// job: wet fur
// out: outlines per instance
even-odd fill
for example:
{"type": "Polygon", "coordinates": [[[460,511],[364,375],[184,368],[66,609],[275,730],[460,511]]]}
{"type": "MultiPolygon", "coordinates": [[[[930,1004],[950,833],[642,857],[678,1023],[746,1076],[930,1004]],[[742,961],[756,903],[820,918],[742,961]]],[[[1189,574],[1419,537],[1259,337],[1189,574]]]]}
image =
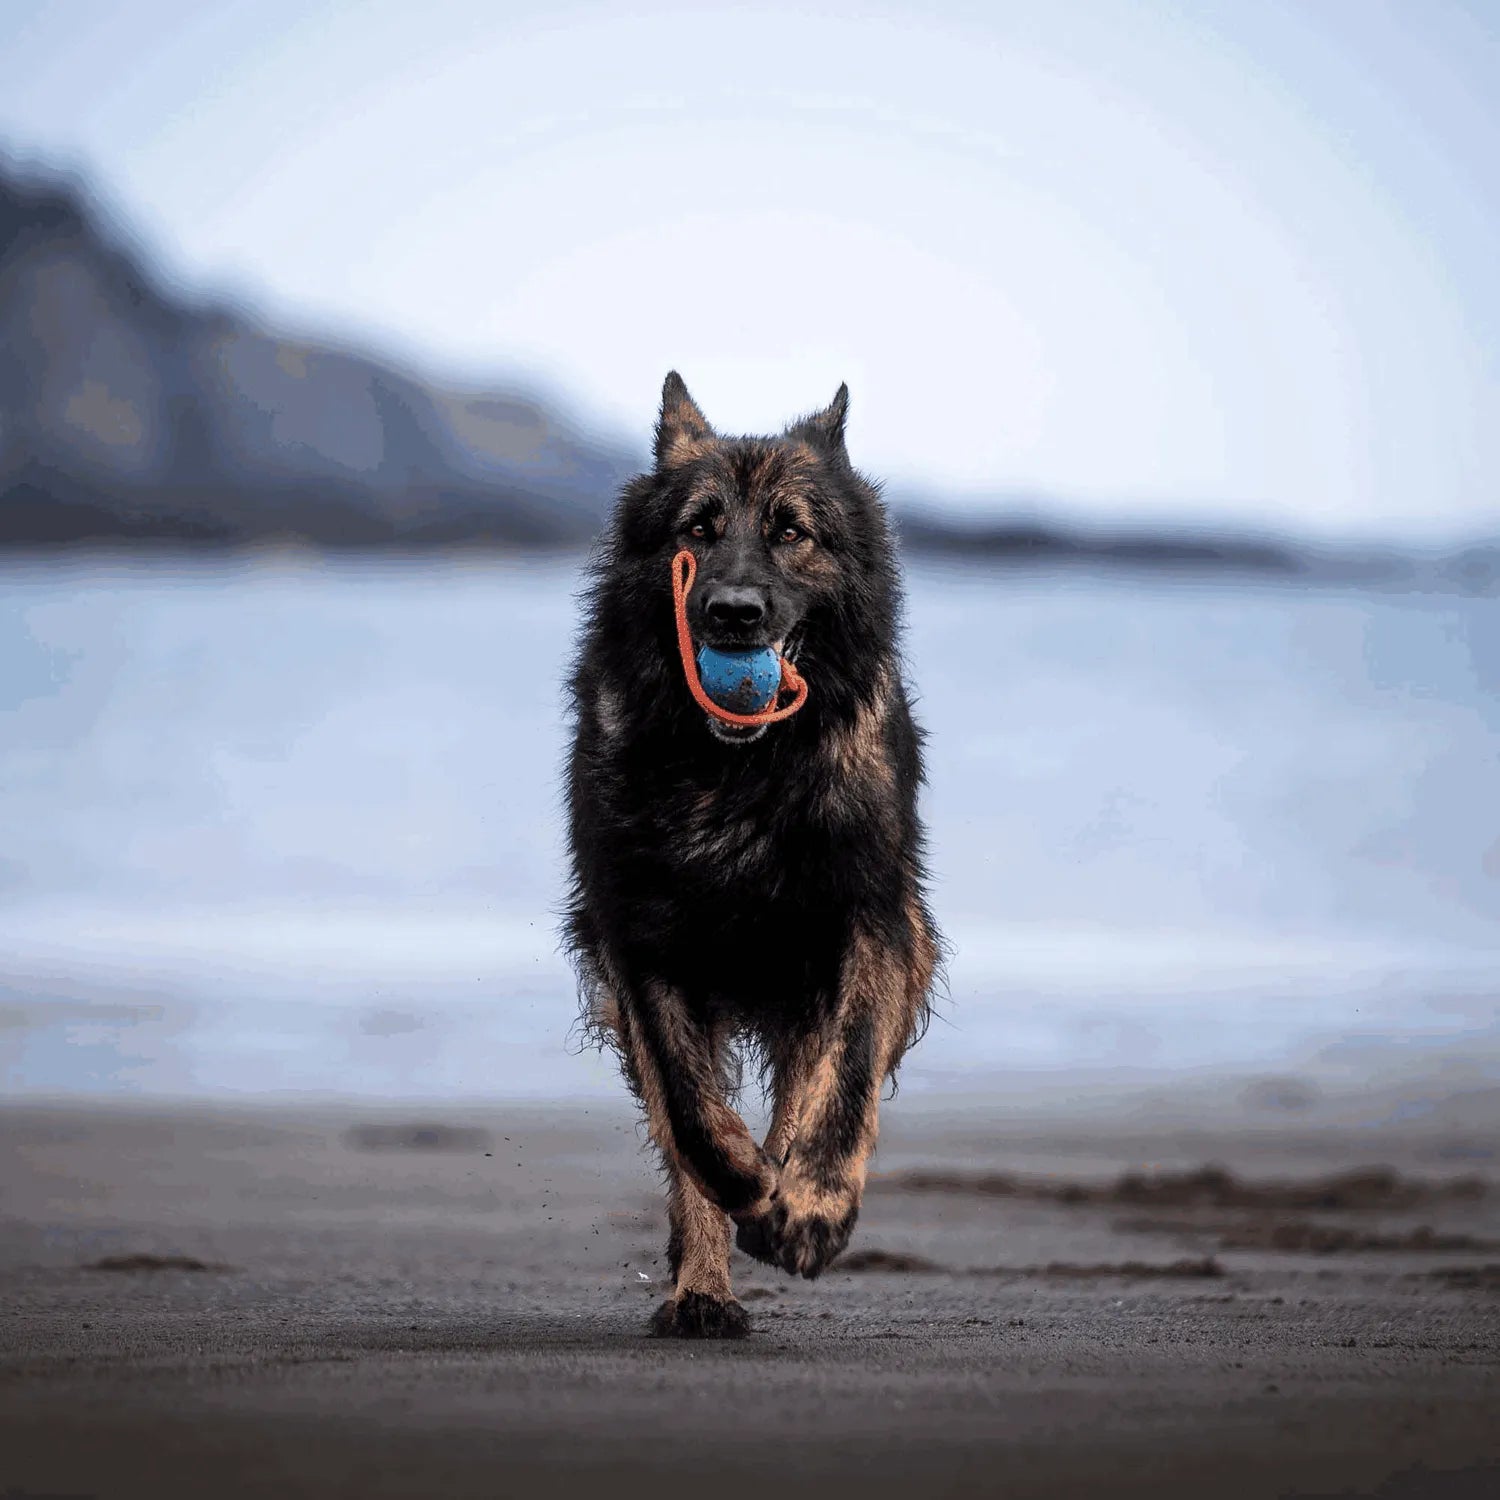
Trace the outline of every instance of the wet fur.
{"type": "Polygon", "coordinates": [[[875,487],[851,466],[843,443],[847,394],[773,438],[719,438],[674,373],[664,387],[654,469],[626,485],[593,564],[571,690],[574,738],[567,777],[573,882],[567,925],[591,1033],[617,1050],[668,1172],[673,1293],[652,1320],[655,1333],[689,1337],[739,1336],[749,1325],[728,1284],[730,1220],[741,1250],[789,1272],[815,1278],[846,1245],[858,1212],[882,1086],[926,1024],[938,944],[924,900],[923,837],[916,806],[922,747],[898,660],[899,585],[886,515],[875,487]],[[806,707],[791,719],[725,744],[687,693],[675,645],[668,563],[684,544],[700,559],[689,613],[696,637],[713,628],[702,612],[718,579],[753,585],[766,600],[765,638],[782,640],[812,688],[806,707]],[[775,1102],[767,1141],[757,1145],[732,1107],[742,1057],[758,1062],[775,1102]]]}

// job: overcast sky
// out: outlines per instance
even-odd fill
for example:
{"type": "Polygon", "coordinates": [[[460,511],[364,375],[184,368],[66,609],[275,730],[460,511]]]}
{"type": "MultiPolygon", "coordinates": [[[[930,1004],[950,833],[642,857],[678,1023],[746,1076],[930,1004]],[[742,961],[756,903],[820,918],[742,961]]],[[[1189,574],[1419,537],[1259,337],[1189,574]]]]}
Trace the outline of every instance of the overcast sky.
{"type": "Polygon", "coordinates": [[[1500,3],[1238,0],[723,7],[439,0],[344,3],[8,0],[0,59],[0,134],[14,154],[82,167],[169,272],[193,289],[233,293],[282,328],[339,336],[465,384],[538,376],[579,413],[643,441],[664,372],[675,365],[723,430],[766,430],[851,383],[856,461],[900,484],[959,497],[1031,489],[1086,511],[1250,520],[1341,534],[1450,536],[1497,528],[1500,468],[1500,3]]]}

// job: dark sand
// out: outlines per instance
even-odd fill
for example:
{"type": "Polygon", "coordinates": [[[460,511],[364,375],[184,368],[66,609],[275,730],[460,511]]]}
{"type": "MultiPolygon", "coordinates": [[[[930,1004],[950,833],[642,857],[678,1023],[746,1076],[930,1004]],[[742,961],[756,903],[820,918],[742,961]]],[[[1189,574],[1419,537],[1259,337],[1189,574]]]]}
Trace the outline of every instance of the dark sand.
{"type": "Polygon", "coordinates": [[[660,1343],[643,1334],[664,1273],[660,1200],[634,1125],[621,1112],[485,1108],[403,1112],[5,1107],[0,1120],[0,1496],[460,1497],[584,1492],[792,1497],[812,1494],[1254,1496],[1355,1494],[1471,1500],[1500,1495],[1500,1131],[1482,1112],[1458,1124],[1356,1129],[1285,1121],[1256,1130],[1126,1117],[1090,1124],[935,1113],[895,1104],[849,1267],[796,1284],[736,1256],[736,1275],[756,1332],[741,1344],[660,1343]],[[1212,1162],[1231,1172],[1176,1178],[1212,1162]],[[1395,1173],[1339,1179],[1372,1164],[1395,1173]]]}

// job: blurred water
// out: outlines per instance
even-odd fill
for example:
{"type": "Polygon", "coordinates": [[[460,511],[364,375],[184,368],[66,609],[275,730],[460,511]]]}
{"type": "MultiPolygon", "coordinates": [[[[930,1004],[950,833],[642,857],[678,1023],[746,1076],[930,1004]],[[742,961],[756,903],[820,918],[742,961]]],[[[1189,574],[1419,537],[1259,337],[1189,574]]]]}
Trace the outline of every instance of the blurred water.
{"type": "MultiPolygon", "coordinates": [[[[560,892],[560,673],[575,620],[575,563],[328,564],[291,556],[220,564],[7,565],[0,573],[0,1076],[7,1091],[539,1097],[617,1092],[613,1068],[568,1046],[575,999],[553,933],[560,892]]],[[[953,944],[950,1000],[904,1076],[909,1090],[976,1090],[1007,1080],[1286,1070],[1360,1077],[1442,1056],[1496,1076],[1500,906],[1500,600],[1101,579],[1088,574],[939,571],[928,565],[910,573],[910,659],[929,745],[934,904],[953,944]]]]}

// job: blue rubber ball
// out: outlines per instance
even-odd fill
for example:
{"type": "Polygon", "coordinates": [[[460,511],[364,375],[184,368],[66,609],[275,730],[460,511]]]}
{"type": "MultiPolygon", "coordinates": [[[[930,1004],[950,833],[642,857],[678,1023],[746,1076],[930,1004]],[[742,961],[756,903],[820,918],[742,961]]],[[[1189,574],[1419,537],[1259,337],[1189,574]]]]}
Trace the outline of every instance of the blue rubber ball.
{"type": "Polygon", "coordinates": [[[781,663],[776,653],[768,647],[746,652],[724,652],[705,645],[698,651],[697,664],[702,684],[709,697],[721,707],[737,713],[752,714],[763,711],[774,701],[781,678],[781,663]]]}

